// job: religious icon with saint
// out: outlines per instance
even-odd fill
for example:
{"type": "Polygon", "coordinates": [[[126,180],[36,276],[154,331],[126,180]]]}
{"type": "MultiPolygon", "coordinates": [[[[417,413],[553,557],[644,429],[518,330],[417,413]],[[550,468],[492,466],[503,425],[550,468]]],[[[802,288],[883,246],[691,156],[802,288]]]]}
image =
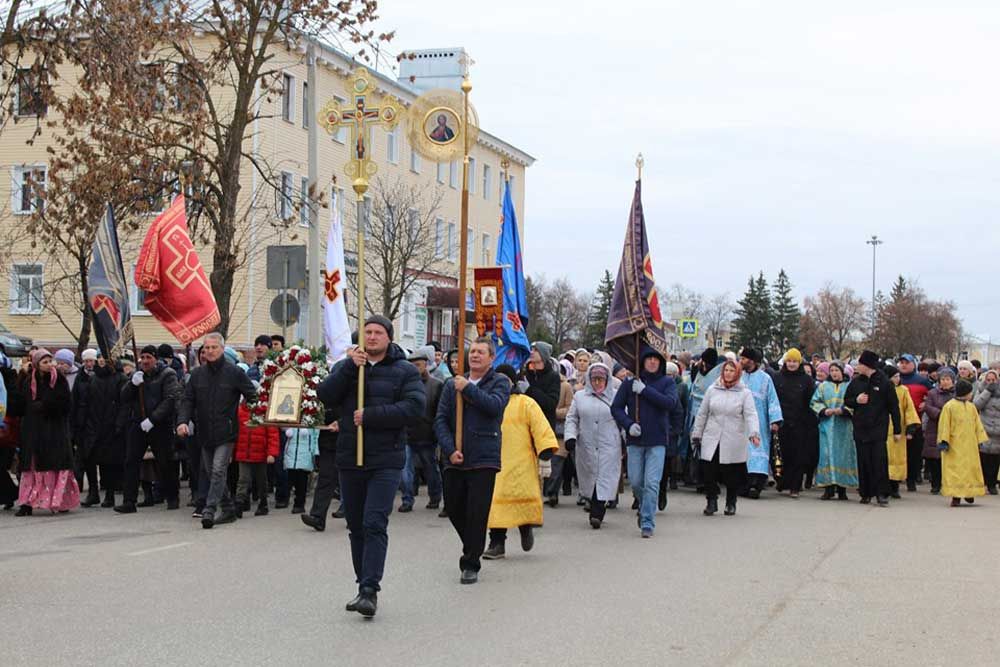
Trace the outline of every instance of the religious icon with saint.
{"type": "Polygon", "coordinates": [[[283,424],[300,424],[302,404],[305,379],[295,367],[286,367],[275,375],[272,381],[266,421],[270,423],[283,424]]]}
{"type": "Polygon", "coordinates": [[[447,144],[453,141],[456,136],[456,131],[460,126],[460,122],[452,109],[439,107],[428,112],[425,117],[424,128],[427,137],[433,142],[437,144],[447,144]]]}

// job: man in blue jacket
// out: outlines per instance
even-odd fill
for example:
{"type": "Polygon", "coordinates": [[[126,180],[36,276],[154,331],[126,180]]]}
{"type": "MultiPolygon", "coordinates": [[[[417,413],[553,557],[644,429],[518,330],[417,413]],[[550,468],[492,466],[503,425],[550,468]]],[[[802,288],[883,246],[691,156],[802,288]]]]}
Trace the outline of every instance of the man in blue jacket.
{"type": "Polygon", "coordinates": [[[480,337],[469,348],[469,376],[458,376],[448,381],[443,389],[434,425],[443,456],[447,461],[443,482],[445,508],[451,522],[463,543],[463,554],[459,562],[462,584],[476,584],[481,566],[480,559],[486,547],[487,527],[496,476],[501,467],[501,426],[505,409],[510,397],[511,383],[507,376],[495,372],[492,367],[495,351],[491,337],[480,337]],[[455,440],[455,413],[457,394],[464,400],[462,451],[457,451],[455,440]]]}
{"type": "Polygon", "coordinates": [[[406,358],[405,352],[393,342],[393,324],[383,315],[372,315],[366,321],[363,333],[364,345],[351,349],[348,357],[337,363],[318,388],[317,395],[327,408],[336,409],[339,416],[336,449],[336,463],[340,476],[341,499],[349,531],[353,564],[359,588],[358,596],[346,605],[347,611],[355,611],[369,618],[375,615],[377,608],[377,595],[383,575],[388,543],[387,526],[405,459],[405,428],[421,416],[425,403],[425,392],[418,371],[406,358]],[[357,426],[363,427],[363,460],[359,467],[356,457],[357,426]],[[357,406],[358,378],[362,371],[365,375],[365,398],[363,406],[357,406]]]}
{"type": "Polygon", "coordinates": [[[677,403],[677,392],[674,380],[665,374],[665,359],[653,349],[647,348],[642,352],[640,378],[627,378],[617,392],[611,408],[612,414],[620,427],[627,432],[628,476],[634,493],[639,504],[638,523],[643,538],[652,537],[655,526],[655,516],[667,445],[670,437],[670,415],[677,403]]]}

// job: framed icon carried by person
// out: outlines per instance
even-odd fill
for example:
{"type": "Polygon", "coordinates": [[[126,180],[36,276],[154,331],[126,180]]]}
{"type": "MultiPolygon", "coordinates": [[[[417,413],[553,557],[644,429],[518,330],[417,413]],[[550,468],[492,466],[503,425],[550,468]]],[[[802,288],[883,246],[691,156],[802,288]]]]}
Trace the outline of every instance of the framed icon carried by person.
{"type": "Polygon", "coordinates": [[[302,415],[303,392],[307,381],[296,368],[289,366],[278,372],[272,379],[266,419],[267,423],[295,425],[300,423],[302,415]]]}

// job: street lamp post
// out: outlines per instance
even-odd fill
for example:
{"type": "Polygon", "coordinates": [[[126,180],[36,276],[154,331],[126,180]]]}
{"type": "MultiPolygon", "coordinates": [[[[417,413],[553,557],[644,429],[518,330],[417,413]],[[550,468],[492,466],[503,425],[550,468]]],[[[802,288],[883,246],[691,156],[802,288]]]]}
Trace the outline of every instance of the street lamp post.
{"type": "Polygon", "coordinates": [[[874,338],[876,326],[876,252],[877,246],[883,244],[883,241],[878,238],[877,235],[873,235],[866,243],[872,246],[873,250],[872,279],[872,298],[871,302],[872,306],[871,325],[872,335],[874,338]]]}

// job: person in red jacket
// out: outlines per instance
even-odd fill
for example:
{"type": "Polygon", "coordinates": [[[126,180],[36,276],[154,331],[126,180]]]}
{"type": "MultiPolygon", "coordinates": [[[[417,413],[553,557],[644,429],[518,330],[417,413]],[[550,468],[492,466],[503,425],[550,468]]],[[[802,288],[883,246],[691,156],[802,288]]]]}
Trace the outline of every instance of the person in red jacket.
{"type": "Polygon", "coordinates": [[[252,479],[260,500],[254,516],[267,515],[269,511],[268,502],[267,465],[273,464],[279,453],[279,429],[272,427],[247,427],[246,423],[251,417],[245,403],[241,403],[238,411],[239,431],[233,459],[238,463],[239,474],[236,492],[236,506],[237,516],[250,509],[249,487],[252,479]]]}

